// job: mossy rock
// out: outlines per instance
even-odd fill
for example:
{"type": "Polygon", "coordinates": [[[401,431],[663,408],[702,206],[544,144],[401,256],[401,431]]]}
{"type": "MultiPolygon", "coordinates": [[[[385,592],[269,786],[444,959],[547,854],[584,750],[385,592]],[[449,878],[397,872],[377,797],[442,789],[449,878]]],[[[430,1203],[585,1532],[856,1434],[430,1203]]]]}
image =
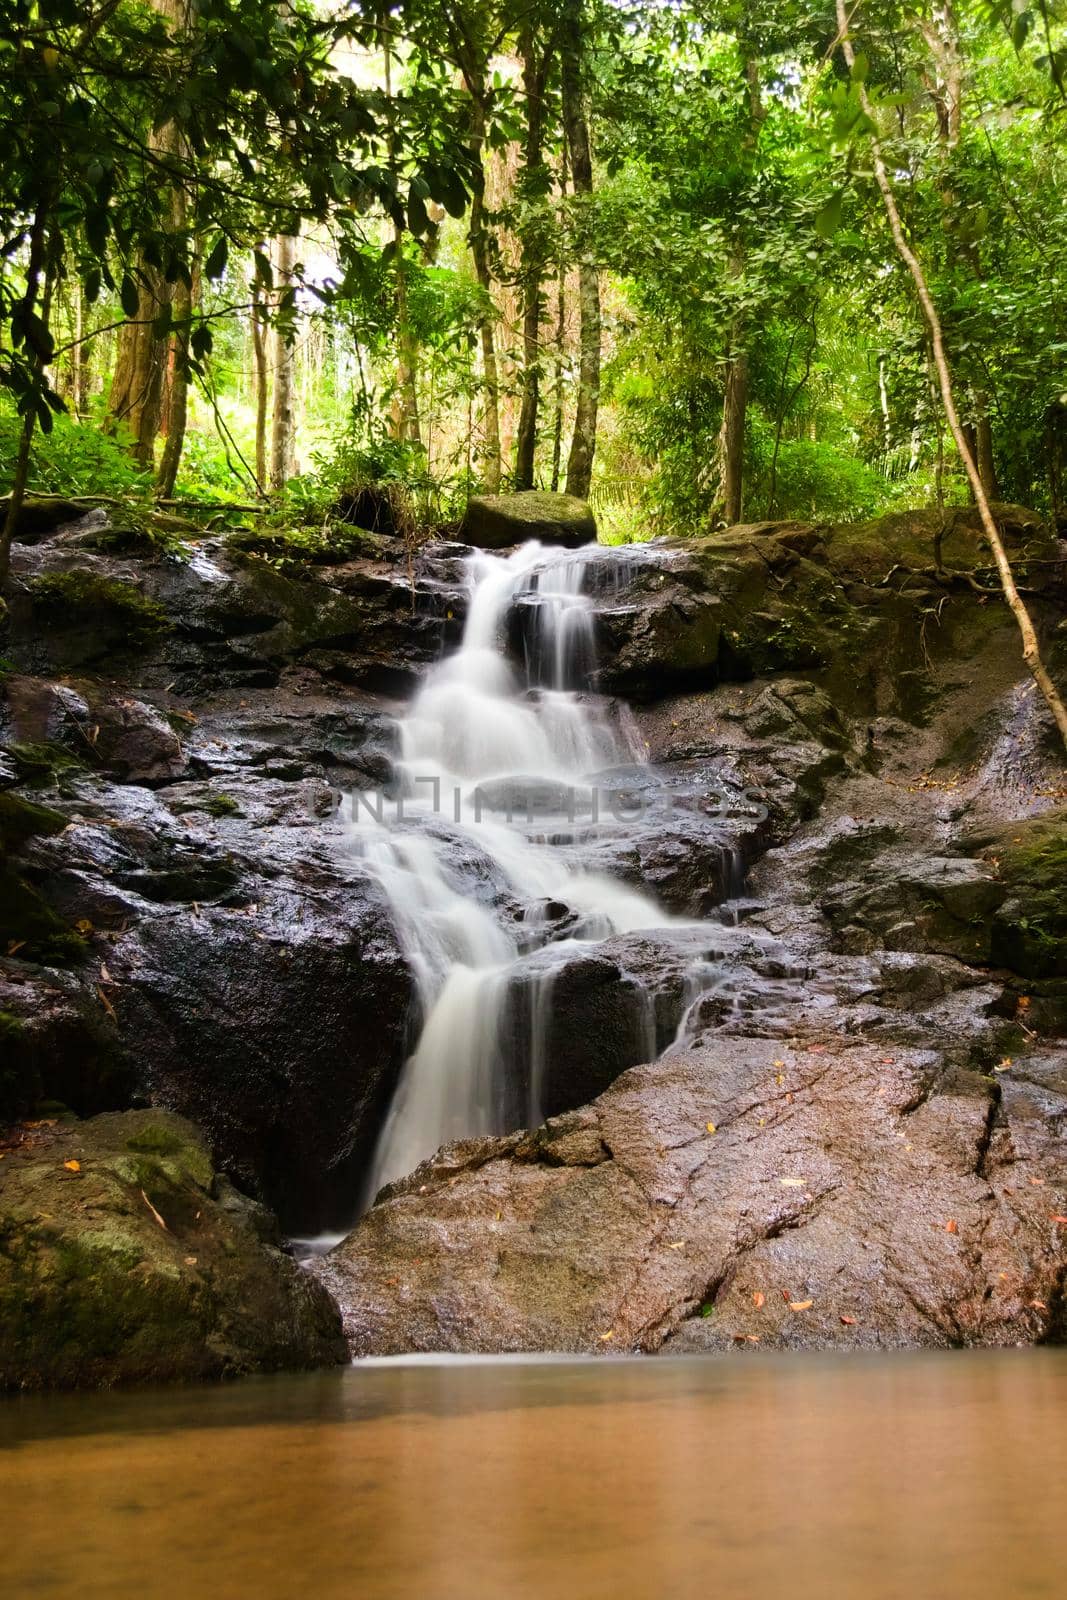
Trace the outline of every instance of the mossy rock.
{"type": "Polygon", "coordinates": [[[214,1175],[205,1145],[191,1124],[166,1112],[148,1109],[25,1129],[0,1173],[0,1388],[107,1386],[118,1383],[221,1377],[253,1372],[334,1364],[346,1358],[339,1314],[328,1294],[267,1238],[263,1212],[214,1175]]]}
{"type": "Polygon", "coordinates": [[[1007,890],[1007,898],[994,919],[992,934],[992,960],[1030,979],[1055,979],[1067,977],[1067,810],[1062,809],[1045,816],[1009,826],[985,841],[985,853],[996,862],[997,875],[1007,890]]]}
{"type": "Polygon", "coordinates": [[[597,540],[597,527],[595,517],[587,502],[574,496],[532,490],[515,493],[474,497],[469,503],[459,534],[463,542],[485,549],[505,548],[531,540],[549,544],[576,547],[597,540]]]}
{"type": "Polygon", "coordinates": [[[46,573],[30,580],[28,587],[33,600],[35,614],[48,627],[84,627],[100,635],[100,654],[113,649],[119,640],[132,649],[145,649],[172,626],[165,609],[130,583],[82,570],[46,573]]]}
{"type": "Polygon", "coordinates": [[[229,533],[226,546],[232,551],[264,558],[284,571],[291,572],[307,566],[335,565],[361,558],[377,558],[383,553],[384,541],[373,533],[340,521],[312,527],[271,528],[262,526],[229,533]]]}

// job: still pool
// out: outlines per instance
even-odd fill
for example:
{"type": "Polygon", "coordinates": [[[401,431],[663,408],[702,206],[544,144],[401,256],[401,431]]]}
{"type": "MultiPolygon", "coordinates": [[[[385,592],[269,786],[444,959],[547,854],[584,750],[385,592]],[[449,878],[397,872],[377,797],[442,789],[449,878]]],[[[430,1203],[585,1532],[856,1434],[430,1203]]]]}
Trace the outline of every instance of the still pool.
{"type": "Polygon", "coordinates": [[[702,1359],[430,1361],[368,1363],[334,1373],[255,1380],[224,1387],[7,1400],[0,1407],[0,1593],[6,1596],[155,1597],[453,1600],[567,1596],[577,1600],[676,1600],[779,1596],[794,1600],[1021,1600],[1067,1593],[1067,1350],[834,1357],[750,1354],[702,1359]]]}

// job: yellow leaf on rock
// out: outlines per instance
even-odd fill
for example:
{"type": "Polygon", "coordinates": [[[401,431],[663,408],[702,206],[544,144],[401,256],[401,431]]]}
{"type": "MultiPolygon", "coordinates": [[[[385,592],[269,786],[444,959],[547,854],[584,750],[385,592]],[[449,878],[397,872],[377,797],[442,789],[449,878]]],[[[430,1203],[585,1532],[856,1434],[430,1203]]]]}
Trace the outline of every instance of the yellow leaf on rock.
{"type": "Polygon", "coordinates": [[[789,1308],[791,1311],[798,1312],[809,1309],[813,1304],[813,1300],[809,1299],[802,1301],[793,1301],[789,1302],[789,1308]]]}
{"type": "Polygon", "coordinates": [[[805,1178],[793,1177],[782,1177],[779,1181],[782,1186],[794,1188],[805,1188],[807,1181],[805,1178]]]}
{"type": "Polygon", "coordinates": [[[610,1330],[598,1336],[601,1342],[606,1342],[612,1340],[614,1336],[613,1330],[610,1330]]]}
{"type": "Polygon", "coordinates": [[[760,1291],[753,1292],[752,1298],[754,1306],[758,1309],[762,1308],[765,1303],[765,1297],[764,1293],[760,1291]]]}
{"type": "Polygon", "coordinates": [[[72,1172],[79,1172],[81,1169],[81,1165],[79,1161],[75,1159],[71,1159],[64,1162],[63,1164],[65,1169],[72,1172]]]}
{"type": "Polygon", "coordinates": [[[706,1124],[707,1132],[710,1134],[714,1134],[718,1131],[715,1123],[710,1121],[706,1124]]]}

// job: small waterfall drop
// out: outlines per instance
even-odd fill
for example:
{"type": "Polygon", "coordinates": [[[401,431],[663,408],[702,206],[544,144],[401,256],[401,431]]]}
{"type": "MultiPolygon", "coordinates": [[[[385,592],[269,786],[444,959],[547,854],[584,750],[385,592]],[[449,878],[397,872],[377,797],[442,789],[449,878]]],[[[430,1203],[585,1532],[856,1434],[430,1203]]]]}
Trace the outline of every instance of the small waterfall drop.
{"type": "Polygon", "coordinates": [[[373,807],[354,798],[350,837],[388,897],[402,948],[414,973],[418,1001],[414,1042],[376,1149],[366,1199],[449,1141],[535,1121],[553,982],[560,965],[579,950],[615,934],[667,926],[672,921],[653,900],[604,874],[586,871],[580,860],[581,835],[597,818],[599,773],[643,759],[625,723],[589,687],[595,664],[593,588],[626,556],[597,546],[563,552],[531,542],[504,556],[475,552],[467,560],[469,606],[461,646],[431,669],[400,725],[399,799],[373,807]],[[526,1001],[528,1085],[517,1097],[503,1032],[515,967],[532,950],[542,950],[526,1001]],[[529,625],[523,633],[526,674],[515,672],[505,651],[509,613],[519,600],[529,625]]]}

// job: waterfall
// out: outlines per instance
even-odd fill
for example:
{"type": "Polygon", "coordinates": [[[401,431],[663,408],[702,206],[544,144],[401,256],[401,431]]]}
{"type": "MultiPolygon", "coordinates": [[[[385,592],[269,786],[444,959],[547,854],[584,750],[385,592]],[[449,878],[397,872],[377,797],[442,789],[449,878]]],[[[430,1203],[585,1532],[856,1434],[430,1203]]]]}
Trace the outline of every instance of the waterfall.
{"type": "Polygon", "coordinates": [[[626,725],[590,687],[595,667],[595,590],[617,584],[627,557],[597,546],[562,552],[534,542],[505,555],[473,552],[465,563],[470,603],[459,650],[433,667],[400,724],[396,812],[353,799],[349,836],[387,895],[401,945],[414,973],[417,998],[413,1043],[376,1149],[367,1198],[452,1139],[499,1131],[540,1117],[539,1091],[553,982],[562,961],[614,934],[667,926],[671,919],[649,898],[604,875],[582,869],[581,836],[597,818],[597,774],[643,759],[626,725]],[[541,949],[527,1006],[529,1085],[518,1095],[503,1030],[512,978],[522,957],[541,949]],[[505,649],[509,617],[517,604],[524,616],[525,673],[515,671],[505,649]]]}

